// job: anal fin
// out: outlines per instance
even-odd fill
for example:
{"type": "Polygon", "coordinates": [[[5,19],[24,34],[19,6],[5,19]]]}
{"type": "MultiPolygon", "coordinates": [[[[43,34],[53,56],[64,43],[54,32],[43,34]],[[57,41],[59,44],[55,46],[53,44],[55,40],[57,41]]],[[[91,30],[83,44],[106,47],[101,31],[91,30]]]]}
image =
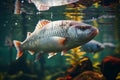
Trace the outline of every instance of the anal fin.
{"type": "Polygon", "coordinates": [[[62,37],[59,37],[56,36],[52,37],[54,41],[56,41],[58,44],[63,45],[65,44],[66,38],[62,37]]]}
{"type": "Polygon", "coordinates": [[[36,63],[39,59],[40,61],[41,55],[41,53],[37,53],[35,59],[34,63],[35,61],[36,63]]]}

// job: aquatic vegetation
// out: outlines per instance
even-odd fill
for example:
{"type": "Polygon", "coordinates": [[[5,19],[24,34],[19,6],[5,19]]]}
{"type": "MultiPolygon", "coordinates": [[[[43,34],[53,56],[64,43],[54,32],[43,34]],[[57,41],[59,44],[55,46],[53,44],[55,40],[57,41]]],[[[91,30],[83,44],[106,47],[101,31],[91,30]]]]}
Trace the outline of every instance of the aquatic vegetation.
{"type": "Polygon", "coordinates": [[[99,2],[97,2],[93,4],[95,8],[98,8],[100,6],[99,2]]]}
{"type": "Polygon", "coordinates": [[[81,65],[81,62],[89,59],[87,58],[83,58],[84,54],[87,54],[79,49],[81,48],[79,47],[75,48],[74,48],[70,50],[70,52],[65,54],[66,58],[67,56],[66,61],[67,61],[74,67],[78,66],[76,65],[81,65]]]}
{"type": "Polygon", "coordinates": [[[95,71],[84,71],[84,72],[80,74],[76,77],[72,80],[105,80],[104,76],[102,74],[95,71]]]}
{"type": "Polygon", "coordinates": [[[63,13],[65,14],[67,19],[81,21],[82,23],[83,15],[86,15],[84,13],[80,12],[81,10],[86,8],[86,7],[80,4],[79,3],[77,7],[72,7],[75,5],[73,4],[74,5],[70,4],[71,5],[67,5],[66,10],[68,11],[63,13]]]}
{"type": "Polygon", "coordinates": [[[100,64],[101,64],[99,60],[100,54],[101,53],[97,53],[95,54],[94,54],[92,59],[94,60],[92,60],[93,64],[94,70],[100,72],[100,64]]]}
{"type": "Polygon", "coordinates": [[[64,75],[66,76],[60,77],[59,76],[58,80],[60,79],[67,80],[73,80],[74,78],[75,77],[80,74],[84,71],[89,70],[93,70],[92,63],[89,58],[84,56],[84,54],[87,54],[85,52],[81,51],[80,52],[80,47],[76,47],[78,48],[71,49],[68,53],[65,54],[66,60],[69,65],[69,69],[68,67],[67,70],[66,70],[64,75]]]}
{"type": "Polygon", "coordinates": [[[97,20],[95,19],[94,18],[92,22],[94,26],[98,28],[99,25],[98,24],[97,20]]]}
{"type": "Polygon", "coordinates": [[[106,78],[108,80],[115,80],[117,76],[120,71],[120,58],[119,58],[112,56],[109,56],[105,57],[101,63],[101,68],[100,66],[101,71],[106,78]]]}
{"type": "Polygon", "coordinates": [[[23,71],[19,71],[17,74],[13,74],[13,75],[6,73],[8,72],[2,73],[0,73],[0,80],[7,80],[5,79],[12,80],[16,80],[17,78],[28,77],[32,79],[37,79],[38,78],[37,74],[32,74],[24,73],[23,71]]]}
{"type": "Polygon", "coordinates": [[[120,72],[119,72],[116,78],[116,80],[120,80],[120,72]]]}

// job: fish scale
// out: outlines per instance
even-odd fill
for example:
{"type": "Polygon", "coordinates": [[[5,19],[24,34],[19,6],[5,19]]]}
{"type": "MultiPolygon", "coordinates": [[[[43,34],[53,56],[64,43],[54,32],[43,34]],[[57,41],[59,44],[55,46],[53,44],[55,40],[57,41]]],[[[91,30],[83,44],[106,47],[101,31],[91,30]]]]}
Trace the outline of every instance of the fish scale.
{"type": "MultiPolygon", "coordinates": [[[[45,30],[44,34],[42,34],[46,37],[55,36],[57,35],[58,36],[68,37],[66,36],[68,35],[65,29],[57,28],[55,30],[55,26],[54,28],[49,30],[45,30]]],[[[40,34],[41,34],[41,33],[40,32],[40,34]]]]}

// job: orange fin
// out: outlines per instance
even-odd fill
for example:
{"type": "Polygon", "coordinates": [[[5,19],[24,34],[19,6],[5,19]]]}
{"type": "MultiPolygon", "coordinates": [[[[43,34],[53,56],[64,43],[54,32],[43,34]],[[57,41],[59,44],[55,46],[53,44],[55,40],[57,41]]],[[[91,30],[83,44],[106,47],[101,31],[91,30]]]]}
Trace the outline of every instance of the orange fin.
{"type": "Polygon", "coordinates": [[[40,29],[45,25],[51,22],[48,20],[41,20],[43,21],[39,21],[36,27],[36,29],[40,29]]]}
{"type": "Polygon", "coordinates": [[[60,45],[64,45],[66,40],[66,38],[60,38],[58,41],[60,45]]]}
{"type": "Polygon", "coordinates": [[[30,50],[28,52],[32,55],[34,55],[35,52],[30,50]]]}
{"type": "Polygon", "coordinates": [[[20,48],[21,42],[19,41],[14,40],[13,42],[15,47],[17,50],[17,54],[16,59],[19,59],[23,54],[23,52],[20,48]]]}
{"type": "Polygon", "coordinates": [[[15,14],[21,14],[21,5],[20,0],[16,0],[15,3],[14,15],[15,14]]]}
{"type": "Polygon", "coordinates": [[[63,46],[65,44],[66,38],[62,37],[52,37],[57,43],[63,46]]]}

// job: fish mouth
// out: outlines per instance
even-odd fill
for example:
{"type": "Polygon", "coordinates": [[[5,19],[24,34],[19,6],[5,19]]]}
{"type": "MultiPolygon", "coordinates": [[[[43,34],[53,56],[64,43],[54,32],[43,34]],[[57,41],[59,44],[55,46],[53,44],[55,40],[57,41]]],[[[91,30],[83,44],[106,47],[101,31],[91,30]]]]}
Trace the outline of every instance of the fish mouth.
{"type": "Polygon", "coordinates": [[[99,32],[99,30],[98,29],[94,27],[93,29],[92,27],[92,30],[90,34],[89,35],[90,38],[92,38],[96,36],[99,32]]]}

